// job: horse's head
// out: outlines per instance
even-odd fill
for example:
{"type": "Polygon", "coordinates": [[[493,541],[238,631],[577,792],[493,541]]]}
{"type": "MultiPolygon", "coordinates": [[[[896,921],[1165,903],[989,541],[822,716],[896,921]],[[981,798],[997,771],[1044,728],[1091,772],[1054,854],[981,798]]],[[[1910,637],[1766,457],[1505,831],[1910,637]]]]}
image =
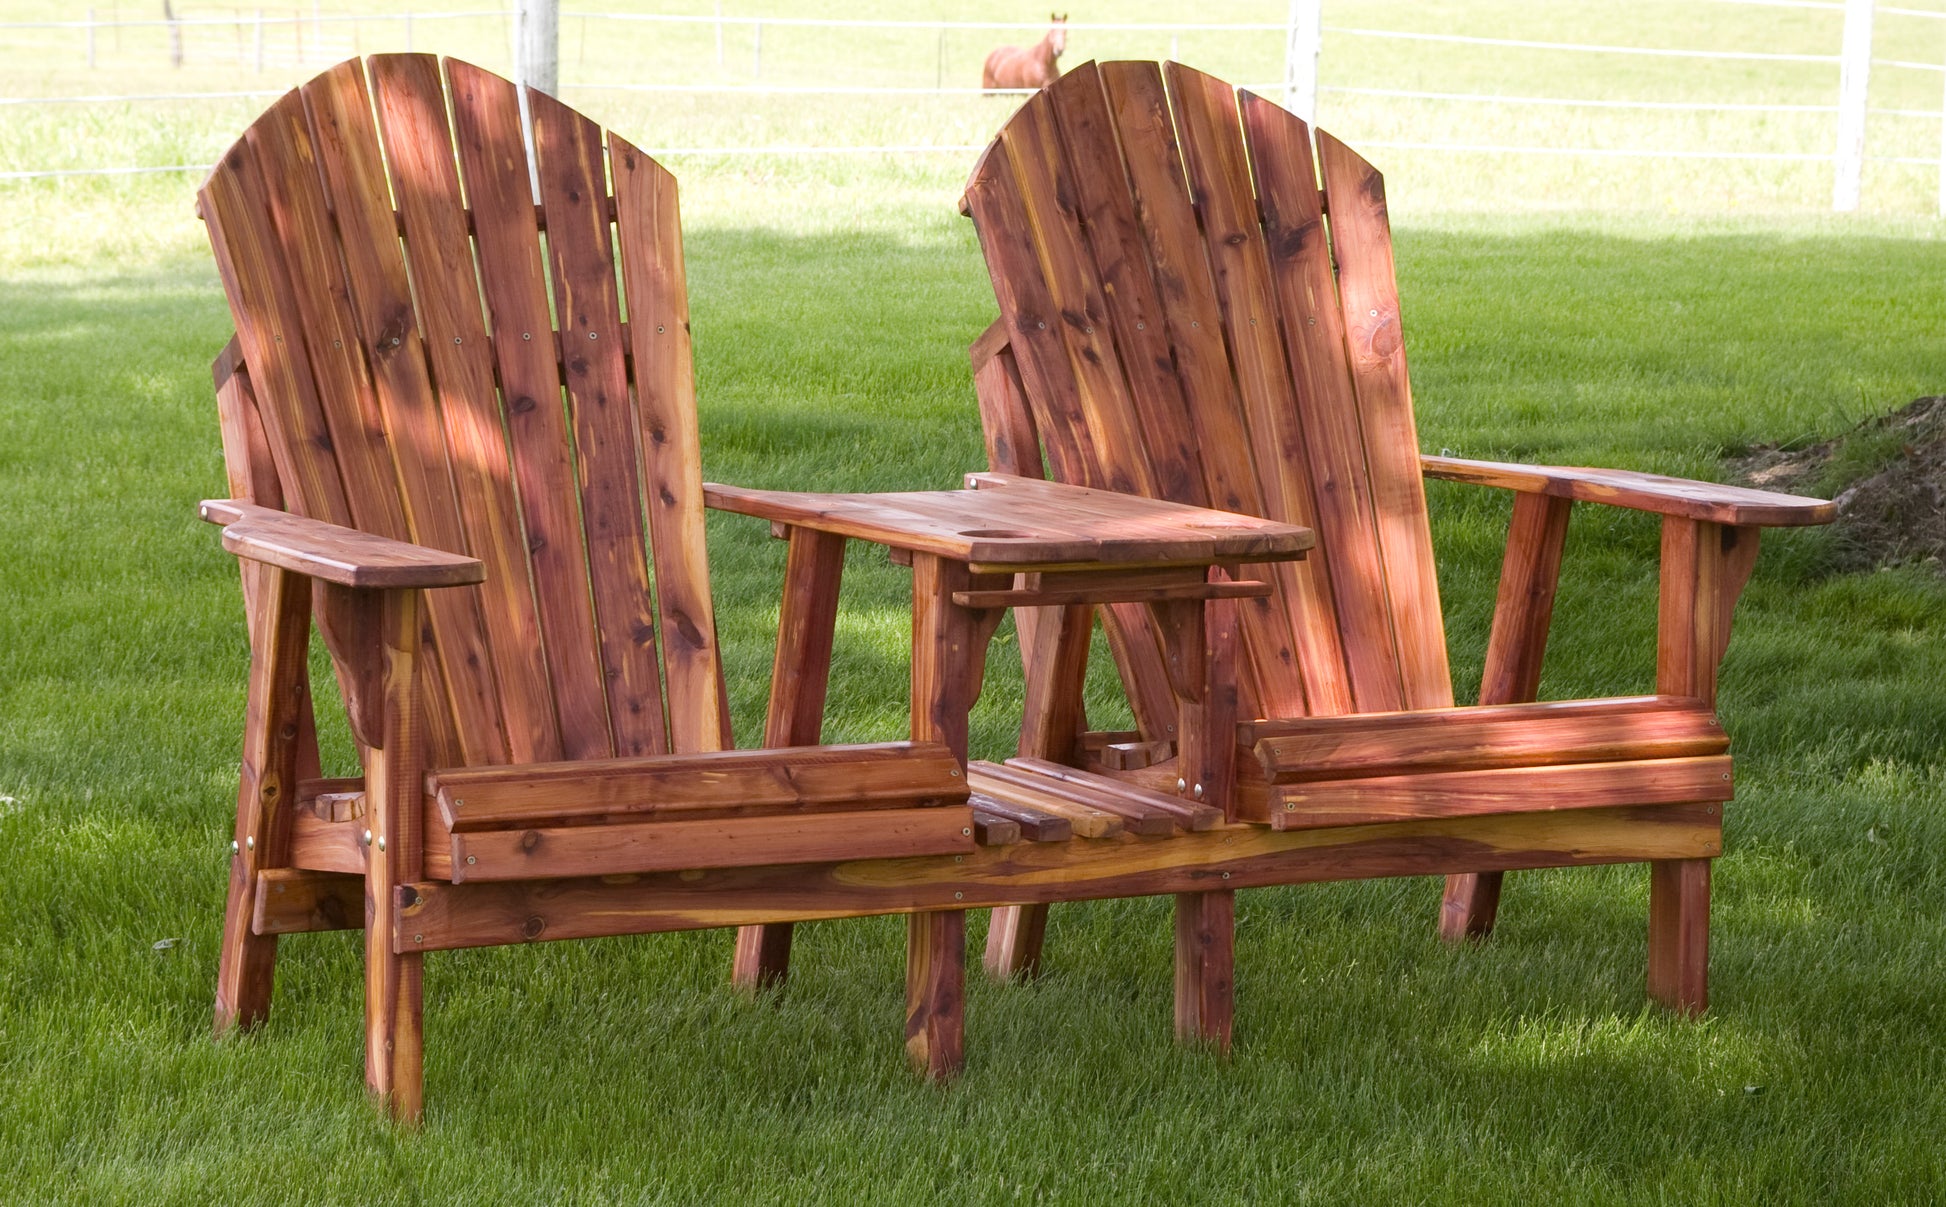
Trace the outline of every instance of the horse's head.
{"type": "Polygon", "coordinates": [[[1050,14],[1052,26],[1045,37],[1053,56],[1057,58],[1065,51],[1067,14],[1050,14]]]}

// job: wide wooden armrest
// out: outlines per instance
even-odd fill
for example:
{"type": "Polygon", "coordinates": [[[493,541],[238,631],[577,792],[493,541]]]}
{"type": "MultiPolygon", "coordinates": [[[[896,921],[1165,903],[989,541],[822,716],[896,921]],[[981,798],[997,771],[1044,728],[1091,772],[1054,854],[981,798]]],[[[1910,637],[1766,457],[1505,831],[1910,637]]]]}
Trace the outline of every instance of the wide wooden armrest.
{"type": "Polygon", "coordinates": [[[237,500],[203,500],[198,512],[205,521],[223,525],[222,546],[236,555],[345,587],[366,589],[431,588],[482,583],[485,573],[480,560],[399,541],[237,500]]]}
{"type": "Polygon", "coordinates": [[[1695,520],[1741,526],[1774,527],[1820,525],[1835,519],[1836,505],[1827,500],[1615,469],[1524,465],[1422,455],[1423,473],[1428,477],[1610,505],[1695,520]]]}

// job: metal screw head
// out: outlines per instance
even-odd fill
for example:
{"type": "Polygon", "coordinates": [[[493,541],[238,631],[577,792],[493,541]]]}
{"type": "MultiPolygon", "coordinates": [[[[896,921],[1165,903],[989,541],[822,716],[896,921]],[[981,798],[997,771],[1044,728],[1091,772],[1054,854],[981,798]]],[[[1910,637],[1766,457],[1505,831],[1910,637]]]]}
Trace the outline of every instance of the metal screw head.
{"type": "Polygon", "coordinates": [[[234,856],[240,853],[239,844],[233,840],[231,846],[232,854],[234,856]]]}
{"type": "Polygon", "coordinates": [[[363,830],[362,839],[363,845],[370,846],[373,840],[373,835],[370,829],[363,830]]]}
{"type": "Polygon", "coordinates": [[[658,333],[665,333],[665,325],[658,325],[656,329],[658,333]]]}
{"type": "Polygon", "coordinates": [[[464,804],[464,800],[459,798],[455,798],[452,803],[455,809],[463,808],[464,804]]]}
{"type": "Polygon", "coordinates": [[[245,840],[245,848],[248,850],[254,850],[254,836],[247,836],[245,840]]]}
{"type": "Polygon", "coordinates": [[[521,338],[525,341],[531,341],[531,333],[527,332],[523,332],[521,338]]]}
{"type": "Polygon", "coordinates": [[[1286,801],[1283,807],[1285,811],[1295,811],[1296,806],[1294,802],[1286,801]]]}
{"type": "Polygon", "coordinates": [[[970,836],[973,832],[971,827],[963,827],[962,832],[962,836],[970,836]]]}
{"type": "Polygon", "coordinates": [[[1376,317],[1379,315],[1379,311],[1374,308],[1369,311],[1370,317],[1376,317]]]}
{"type": "Polygon", "coordinates": [[[588,338],[591,340],[596,340],[598,337],[598,333],[591,331],[588,334],[588,338]]]}
{"type": "Polygon", "coordinates": [[[1187,786],[1186,780],[1179,777],[1176,784],[1176,789],[1179,794],[1186,790],[1187,786]]]}
{"type": "Polygon", "coordinates": [[[473,865],[477,863],[477,857],[472,855],[468,855],[465,862],[469,865],[473,865]]]}
{"type": "Polygon", "coordinates": [[[963,900],[963,892],[957,891],[954,894],[954,900],[963,900]]]}
{"type": "Polygon", "coordinates": [[[1229,880],[1231,877],[1231,873],[1227,871],[1221,873],[1221,878],[1224,880],[1229,880]]]}
{"type": "Polygon", "coordinates": [[[414,939],[415,943],[423,943],[423,934],[415,934],[414,939]]]}
{"type": "Polygon", "coordinates": [[[1204,795],[1204,786],[1199,783],[1193,786],[1193,796],[1200,800],[1204,795]]]}
{"type": "Polygon", "coordinates": [[[392,346],[400,346],[402,340],[398,337],[394,337],[391,341],[392,346]]]}
{"type": "Polygon", "coordinates": [[[463,337],[455,337],[453,342],[457,345],[461,345],[463,341],[463,337]]]}
{"type": "Polygon", "coordinates": [[[385,839],[382,835],[377,838],[377,847],[381,852],[386,850],[386,843],[385,839]]]}
{"type": "Polygon", "coordinates": [[[960,768],[955,767],[949,770],[949,775],[953,777],[959,777],[961,774],[960,768]]]}

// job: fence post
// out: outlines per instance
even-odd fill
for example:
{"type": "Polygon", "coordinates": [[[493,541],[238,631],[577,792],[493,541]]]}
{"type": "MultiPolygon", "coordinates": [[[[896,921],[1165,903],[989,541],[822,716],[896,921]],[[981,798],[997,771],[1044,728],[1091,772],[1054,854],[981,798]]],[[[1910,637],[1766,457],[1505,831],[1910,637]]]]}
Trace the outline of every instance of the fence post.
{"type": "Polygon", "coordinates": [[[413,53],[413,13],[409,10],[403,14],[404,36],[404,48],[406,53],[413,53]]]}
{"type": "Polygon", "coordinates": [[[87,11],[87,66],[92,71],[96,66],[96,32],[95,9],[91,6],[87,11]]]}
{"type": "Polygon", "coordinates": [[[559,45],[558,30],[559,0],[518,0],[516,18],[517,77],[519,82],[550,95],[557,94],[559,45]]]}
{"type": "Polygon", "coordinates": [[[1285,107],[1310,124],[1315,122],[1318,90],[1318,68],[1321,46],[1321,0],[1292,0],[1288,28],[1284,97],[1285,107]]]}
{"type": "Polygon", "coordinates": [[[1855,211],[1859,206],[1866,130],[1866,111],[1875,0],[1846,0],[1844,29],[1842,38],[1838,125],[1834,164],[1833,209],[1839,212],[1855,211]]]}
{"type": "Polygon", "coordinates": [[[943,89],[944,64],[946,51],[946,43],[947,29],[943,25],[939,28],[937,42],[936,91],[943,89]]]}
{"type": "Polygon", "coordinates": [[[183,61],[183,53],[181,29],[169,0],[163,0],[163,11],[169,34],[171,65],[176,68],[181,68],[183,61]]]}
{"type": "Polygon", "coordinates": [[[255,70],[259,75],[264,71],[265,61],[265,25],[264,10],[260,7],[255,12],[254,50],[255,70]]]}
{"type": "Polygon", "coordinates": [[[719,68],[725,64],[725,52],[721,0],[716,0],[715,7],[715,33],[716,55],[719,68]]]}
{"type": "Polygon", "coordinates": [[[763,21],[759,20],[754,23],[753,50],[753,79],[761,80],[761,68],[763,21]]]}

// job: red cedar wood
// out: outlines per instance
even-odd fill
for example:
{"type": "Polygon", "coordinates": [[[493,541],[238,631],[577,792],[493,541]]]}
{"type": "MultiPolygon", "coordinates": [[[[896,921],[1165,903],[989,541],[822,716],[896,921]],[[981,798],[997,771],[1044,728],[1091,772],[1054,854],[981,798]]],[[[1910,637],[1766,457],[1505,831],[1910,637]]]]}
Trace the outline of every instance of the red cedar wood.
{"type": "Polygon", "coordinates": [[[618,756],[647,755],[678,749],[664,721],[646,536],[641,520],[644,495],[637,473],[636,444],[609,217],[601,131],[595,124],[545,94],[530,91],[529,102],[563,367],[579,467],[578,476],[601,663],[607,686],[610,729],[618,756]]]}
{"type": "Polygon", "coordinates": [[[1825,500],[1616,469],[1508,464],[1428,455],[1420,457],[1425,476],[1574,500],[1588,501],[1720,524],[1777,527],[1824,524],[1836,517],[1836,504],[1825,500]]]}
{"type": "Polygon", "coordinates": [[[1320,172],[1330,224],[1352,379],[1358,401],[1365,453],[1407,708],[1451,706],[1453,697],[1402,334],[1390,234],[1382,177],[1370,164],[1322,130],[1317,135],[1320,172]]]}
{"type": "MultiPolygon", "coordinates": [[[[1206,495],[1213,507],[1253,515],[1269,515],[1247,451],[1250,439],[1222,331],[1222,317],[1209,262],[1197,237],[1197,225],[1160,71],[1153,63],[1111,63],[1100,66],[1100,79],[1116,122],[1129,191],[1173,352],[1173,368],[1198,441],[1206,495]]],[[[1252,651],[1243,673],[1245,697],[1252,712],[1302,711],[1302,674],[1283,613],[1284,603],[1266,602],[1244,608],[1244,636],[1252,651]]],[[[1295,597],[1298,574],[1315,570],[1247,568],[1246,577],[1263,577],[1277,588],[1281,602],[1295,597]]],[[[1327,656],[1317,665],[1327,668],[1334,659],[1327,656]]],[[[1082,175],[1098,170],[1083,164],[1082,175]]]]}
{"type": "Polygon", "coordinates": [[[715,750],[731,745],[704,541],[704,500],[685,269],[682,255],[678,193],[673,175],[621,138],[610,133],[608,143],[635,376],[638,454],[653,488],[646,503],[657,576],[659,614],[672,746],[679,753],[715,750]]]}
{"type": "Polygon", "coordinates": [[[558,718],[562,758],[596,758],[614,755],[581,522],[576,505],[575,463],[570,444],[546,274],[540,251],[539,211],[532,197],[527,154],[515,87],[505,79],[450,58],[444,65],[451,94],[458,161],[472,215],[483,293],[523,521],[522,542],[534,590],[546,671],[558,718]]]}
{"type": "MultiPolygon", "coordinates": [[[[412,320],[412,296],[362,64],[342,63],[302,87],[318,161],[335,221],[362,345],[372,373],[381,421],[391,442],[423,451],[419,457],[393,458],[396,481],[414,543],[459,553],[467,549],[451,483],[449,459],[436,412],[423,339],[412,320]]],[[[507,747],[477,591],[435,593],[426,600],[436,664],[442,671],[446,701],[426,714],[435,750],[447,755],[449,746],[468,763],[507,761],[507,747]]]]}
{"type": "Polygon", "coordinates": [[[1721,847],[1721,819],[1691,804],[1453,818],[1285,833],[1258,826],[1225,827],[1171,837],[980,847],[956,861],[875,861],[604,879],[584,878],[547,884],[413,885],[398,910],[405,941],[423,934],[425,950],[499,943],[717,927],[763,921],[794,920],[1202,891],[1225,871],[1232,889],[1388,876],[1438,874],[1470,868],[1523,869],[1700,857],[1721,847]]]}
{"type": "Polygon", "coordinates": [[[380,742],[366,754],[368,811],[374,838],[368,853],[366,925],[366,1073],[369,1087],[396,1119],[417,1121],[423,1110],[422,1023],[422,952],[406,949],[393,907],[398,886],[417,881],[423,875],[421,785],[423,778],[423,751],[416,665],[420,648],[421,594],[408,589],[367,595],[363,600],[377,612],[384,657],[384,729],[380,742]]]}
{"type": "MultiPolygon", "coordinates": [[[[1214,78],[1173,63],[1164,68],[1186,165],[1199,207],[1205,252],[1217,286],[1216,295],[1250,434],[1249,443],[1235,452],[1253,461],[1268,517],[1316,528],[1311,477],[1291,379],[1285,363],[1259,210],[1253,192],[1233,90],[1214,78]]],[[[1322,561],[1298,574],[1283,611],[1308,696],[1319,698],[1318,712],[1338,708],[1346,693],[1335,666],[1342,653],[1327,569],[1322,561]]]]}

